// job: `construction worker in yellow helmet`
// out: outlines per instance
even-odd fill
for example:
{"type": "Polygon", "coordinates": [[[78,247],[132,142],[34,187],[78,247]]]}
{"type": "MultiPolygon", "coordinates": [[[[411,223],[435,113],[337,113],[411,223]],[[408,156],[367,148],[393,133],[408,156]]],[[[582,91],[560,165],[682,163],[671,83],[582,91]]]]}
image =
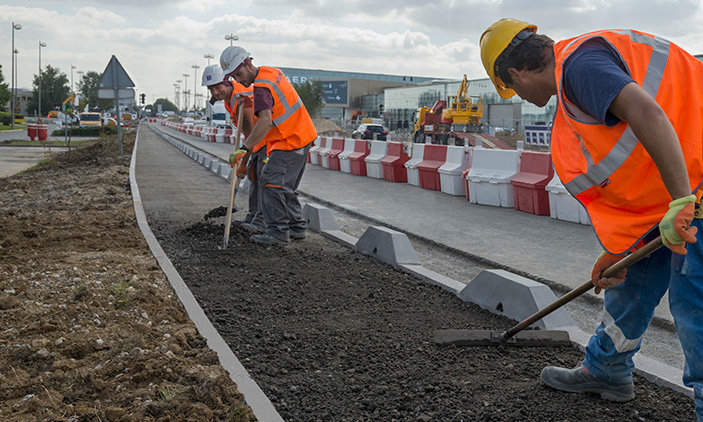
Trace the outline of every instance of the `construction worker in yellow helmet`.
{"type": "Polygon", "coordinates": [[[566,188],[587,210],[604,252],[596,259],[591,276],[597,293],[605,289],[603,320],[590,340],[582,363],[573,369],[550,367],[542,369],[541,378],[550,387],[569,392],[590,392],[612,401],[627,401],[634,397],[632,377],[634,355],[639,349],[642,337],[660,300],[668,289],[671,309],[685,356],[684,384],[693,388],[698,421],[703,422],[703,325],[700,320],[703,309],[703,248],[701,222],[697,212],[701,194],[698,189],[703,179],[703,63],[665,39],[636,30],[600,30],[557,42],[537,32],[537,26],[515,19],[501,19],[490,26],[480,37],[481,57],[485,69],[500,96],[507,99],[515,95],[538,106],[543,106],[556,94],[558,102],[552,130],[551,149],[555,169],[566,188]],[[660,234],[666,246],[614,277],[601,277],[602,271],[660,234]]]}

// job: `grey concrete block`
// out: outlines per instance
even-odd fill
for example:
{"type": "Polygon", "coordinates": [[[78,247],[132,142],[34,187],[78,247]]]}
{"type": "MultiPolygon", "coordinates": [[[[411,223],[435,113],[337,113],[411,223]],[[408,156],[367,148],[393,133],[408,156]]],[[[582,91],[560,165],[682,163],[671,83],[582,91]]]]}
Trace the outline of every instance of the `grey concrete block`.
{"type": "Polygon", "coordinates": [[[198,151],[193,151],[193,155],[192,153],[191,158],[197,162],[200,156],[200,155],[198,151]]]}
{"type": "Polygon", "coordinates": [[[251,188],[252,184],[248,178],[249,177],[245,178],[241,181],[240,190],[243,194],[250,195],[251,193],[251,188]]]}
{"type": "Polygon", "coordinates": [[[374,226],[370,226],[364,233],[356,244],[354,249],[358,252],[372,256],[394,266],[402,264],[410,264],[421,265],[419,258],[405,234],[384,227],[374,226]]]}
{"type": "Polygon", "coordinates": [[[203,160],[201,163],[204,167],[209,168],[212,161],[211,157],[207,156],[206,155],[203,159],[203,160]]]}
{"type": "Polygon", "coordinates": [[[458,295],[465,286],[465,284],[426,268],[420,265],[399,265],[398,268],[403,271],[408,273],[424,281],[438,286],[445,290],[458,295]]]}
{"type": "Polygon", "coordinates": [[[198,160],[197,158],[198,163],[202,165],[204,161],[207,156],[205,154],[201,153],[199,154],[198,155],[198,160]]]}
{"type": "Polygon", "coordinates": [[[343,232],[339,230],[324,230],[320,232],[322,236],[350,248],[354,248],[354,247],[358,241],[358,238],[343,232]]]}
{"type": "Polygon", "coordinates": [[[231,167],[228,165],[221,165],[219,171],[219,176],[224,179],[229,180],[230,175],[232,171],[231,167]]]}
{"type": "Polygon", "coordinates": [[[219,174],[219,169],[221,165],[218,160],[212,160],[209,167],[211,171],[215,173],[215,174],[219,174]]]}
{"type": "Polygon", "coordinates": [[[303,206],[303,216],[307,222],[308,229],[315,232],[319,233],[323,231],[338,231],[339,227],[334,217],[329,209],[321,205],[308,203],[303,206]]]}
{"type": "MultiPolygon", "coordinates": [[[[556,300],[554,293],[545,285],[506,271],[492,269],[483,271],[466,286],[459,294],[462,300],[475,303],[485,309],[497,314],[506,316],[517,321],[523,320],[556,300]]],[[[533,325],[542,329],[565,329],[576,328],[576,324],[566,309],[560,308],[533,325]]]]}

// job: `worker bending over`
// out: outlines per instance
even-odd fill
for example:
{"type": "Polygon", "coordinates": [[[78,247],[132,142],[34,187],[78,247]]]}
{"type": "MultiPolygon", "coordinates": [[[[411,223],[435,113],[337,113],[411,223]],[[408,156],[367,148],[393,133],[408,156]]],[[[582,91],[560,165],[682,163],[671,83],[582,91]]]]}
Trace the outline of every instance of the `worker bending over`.
{"type": "Polygon", "coordinates": [[[668,288],[670,306],[685,356],[684,384],[693,388],[698,421],[703,422],[703,248],[700,216],[694,214],[701,195],[697,192],[703,176],[703,64],[671,42],[643,32],[632,30],[601,30],[555,43],[545,35],[537,34],[537,26],[514,19],[501,19],[483,32],[480,41],[482,63],[501,97],[509,98],[517,93],[523,99],[542,108],[556,94],[558,102],[552,129],[551,152],[555,169],[566,188],[587,210],[597,236],[604,250],[595,263],[591,277],[598,292],[605,288],[603,320],[588,343],[583,363],[572,369],[549,367],[542,369],[541,378],[549,386],[568,392],[593,392],[608,400],[627,401],[634,397],[632,375],[634,354],[639,350],[642,337],[660,300],[668,288]],[[614,277],[600,278],[602,271],[659,234],[666,246],[614,277]]]}
{"type": "Polygon", "coordinates": [[[306,225],[296,191],[303,175],[308,151],[317,134],[315,127],[306,109],[294,88],[279,69],[264,66],[254,67],[250,53],[238,46],[230,46],[223,51],[220,57],[220,64],[225,75],[225,80],[232,78],[246,87],[253,86],[254,106],[254,114],[258,119],[250,135],[246,137],[241,150],[235,152],[233,160],[237,161],[261,142],[265,140],[268,159],[261,176],[262,201],[261,205],[266,226],[265,233],[251,236],[252,241],[261,244],[286,244],[291,239],[304,239],[306,235],[306,225]]]}
{"type": "MultiPolygon", "coordinates": [[[[235,126],[239,127],[238,116],[239,107],[243,107],[243,119],[241,130],[245,137],[249,135],[254,126],[252,90],[232,81],[223,81],[224,75],[219,65],[215,64],[206,66],[202,75],[202,85],[207,87],[211,95],[210,103],[213,104],[217,101],[224,101],[225,107],[229,113],[235,126]]],[[[264,229],[264,223],[260,205],[260,191],[258,182],[263,165],[261,161],[265,156],[265,142],[261,142],[252,149],[251,157],[247,154],[242,159],[237,171],[236,177],[243,178],[248,175],[251,185],[249,196],[249,212],[243,220],[233,220],[232,224],[254,233],[262,233],[264,229]]]]}

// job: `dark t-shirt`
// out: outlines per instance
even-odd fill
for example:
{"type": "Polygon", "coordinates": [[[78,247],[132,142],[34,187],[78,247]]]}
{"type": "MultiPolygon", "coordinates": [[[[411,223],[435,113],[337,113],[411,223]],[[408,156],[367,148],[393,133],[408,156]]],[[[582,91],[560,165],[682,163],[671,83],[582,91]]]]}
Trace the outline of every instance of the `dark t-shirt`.
{"type": "Polygon", "coordinates": [[[269,89],[265,87],[255,85],[253,90],[254,98],[254,108],[253,113],[257,116],[260,111],[265,110],[272,110],[274,104],[274,100],[272,95],[269,89]]]}
{"type": "Polygon", "coordinates": [[[595,38],[585,42],[576,49],[563,65],[563,85],[566,98],[584,112],[600,122],[610,126],[615,125],[621,121],[608,110],[613,101],[627,84],[634,81],[629,74],[627,68],[616,51],[604,40],[600,38],[595,38]]]}

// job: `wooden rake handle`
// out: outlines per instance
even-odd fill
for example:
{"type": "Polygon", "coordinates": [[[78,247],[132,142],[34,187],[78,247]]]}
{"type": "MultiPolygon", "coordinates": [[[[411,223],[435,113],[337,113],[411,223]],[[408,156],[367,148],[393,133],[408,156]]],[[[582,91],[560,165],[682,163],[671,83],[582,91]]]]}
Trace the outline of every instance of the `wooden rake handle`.
{"type": "MultiPolygon", "coordinates": [[[[502,340],[505,341],[534,323],[595,287],[592,281],[590,280],[580,286],[572,290],[541,310],[528,317],[524,320],[503,333],[502,340]]],[[[610,277],[629,267],[657,250],[663,245],[661,235],[644,246],[606,269],[602,274],[603,277],[610,277]]]]}
{"type": "MultiPolygon", "coordinates": [[[[227,212],[225,230],[223,242],[223,248],[226,249],[228,244],[229,237],[232,218],[232,209],[234,204],[235,188],[239,181],[239,179],[236,175],[239,165],[233,168],[231,178],[230,194],[227,212]]],[[[243,111],[244,107],[240,105],[238,113],[237,127],[235,141],[235,151],[240,148],[240,144],[241,128],[243,116],[243,111]]]]}

